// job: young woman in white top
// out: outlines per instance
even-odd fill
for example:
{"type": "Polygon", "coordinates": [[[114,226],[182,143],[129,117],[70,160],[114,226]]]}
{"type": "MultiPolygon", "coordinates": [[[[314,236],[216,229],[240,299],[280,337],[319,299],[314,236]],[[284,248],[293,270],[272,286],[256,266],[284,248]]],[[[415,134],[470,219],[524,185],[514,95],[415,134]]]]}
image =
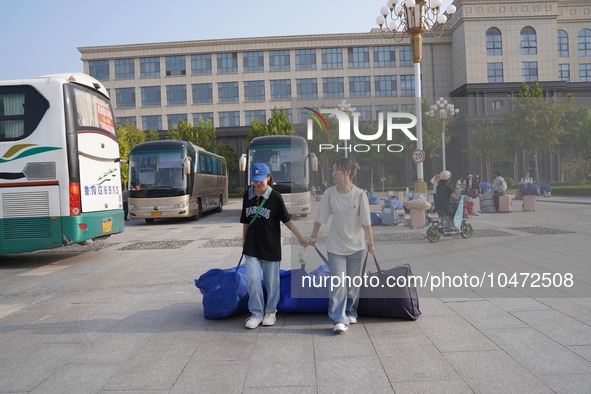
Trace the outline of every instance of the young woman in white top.
{"type": "Polygon", "coordinates": [[[347,287],[344,278],[349,278],[351,282],[357,277],[362,275],[362,263],[366,248],[369,253],[374,253],[374,245],[371,227],[369,203],[365,192],[353,184],[352,180],[356,172],[356,165],[350,158],[341,158],[334,162],[332,168],[332,175],[335,185],[327,189],[322,196],[310,239],[307,243],[314,245],[321,225],[326,223],[332,215],[332,221],[328,236],[327,250],[331,276],[341,278],[341,287],[330,288],[329,316],[334,325],[333,332],[342,333],[348,329],[349,324],[357,324],[357,310],[360,288],[356,287],[347,287]]]}
{"type": "Polygon", "coordinates": [[[529,171],[527,170],[525,170],[523,176],[520,181],[520,185],[521,184],[533,183],[533,181],[531,177],[529,175],[529,171]]]}

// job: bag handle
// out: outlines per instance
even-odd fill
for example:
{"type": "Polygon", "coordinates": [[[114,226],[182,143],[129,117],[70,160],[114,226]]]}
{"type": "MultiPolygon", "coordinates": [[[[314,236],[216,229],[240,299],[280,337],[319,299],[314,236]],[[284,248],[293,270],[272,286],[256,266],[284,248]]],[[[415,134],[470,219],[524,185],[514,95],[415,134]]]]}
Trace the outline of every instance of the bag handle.
{"type": "Polygon", "coordinates": [[[328,260],[316,246],[314,246],[314,248],[324,263],[328,265],[328,260]]]}
{"type": "MultiPolygon", "coordinates": [[[[362,273],[364,273],[365,272],[367,263],[368,257],[370,253],[368,251],[367,253],[363,264],[362,273]]],[[[382,272],[382,270],[378,263],[377,259],[375,255],[376,254],[372,254],[374,261],[375,264],[377,268],[378,272],[382,272]]]]}

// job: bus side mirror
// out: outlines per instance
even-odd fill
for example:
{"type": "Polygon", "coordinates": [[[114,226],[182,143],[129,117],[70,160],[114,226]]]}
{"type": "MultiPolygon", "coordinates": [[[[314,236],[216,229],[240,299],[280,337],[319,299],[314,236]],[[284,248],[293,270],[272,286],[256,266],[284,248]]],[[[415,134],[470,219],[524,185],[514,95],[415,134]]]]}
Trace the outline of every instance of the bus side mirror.
{"type": "Polygon", "coordinates": [[[310,153],[310,163],[312,171],[313,172],[318,172],[318,159],[315,153],[310,153]]]}
{"type": "Polygon", "coordinates": [[[242,154],[239,159],[239,171],[242,172],[246,171],[247,158],[246,154],[242,154]]]}
{"type": "Polygon", "coordinates": [[[190,157],[186,157],[184,161],[184,173],[188,175],[191,171],[191,159],[190,157]]]}

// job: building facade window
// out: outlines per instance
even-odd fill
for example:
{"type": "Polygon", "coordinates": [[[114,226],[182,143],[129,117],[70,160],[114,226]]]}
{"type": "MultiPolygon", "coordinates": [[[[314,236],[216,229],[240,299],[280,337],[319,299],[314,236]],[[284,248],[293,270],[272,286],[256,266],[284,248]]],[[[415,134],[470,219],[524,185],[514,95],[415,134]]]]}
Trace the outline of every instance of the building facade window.
{"type": "Polygon", "coordinates": [[[223,83],[218,83],[218,102],[222,103],[229,102],[239,102],[239,91],[238,82],[225,82],[223,83]]]}
{"type": "Polygon", "coordinates": [[[415,104],[401,104],[401,111],[405,112],[412,113],[414,112],[416,108],[415,109],[415,104]]]}
{"type": "Polygon", "coordinates": [[[497,27],[492,27],[487,30],[486,35],[486,48],[488,56],[502,56],[502,37],[501,32],[497,27]]]}
{"type": "Polygon", "coordinates": [[[244,97],[245,101],[265,101],[265,80],[259,80],[257,81],[244,81],[244,97]]]}
{"type": "Polygon", "coordinates": [[[342,48],[322,48],[321,52],[322,60],[322,69],[336,69],[343,68],[343,61],[342,48]]]}
{"type": "Polygon", "coordinates": [[[213,92],[212,83],[204,83],[200,84],[193,84],[192,87],[193,104],[208,104],[213,103],[213,92]]]}
{"type": "Polygon", "coordinates": [[[167,85],[166,87],[167,105],[187,105],[187,88],[185,84],[180,85],[167,85]]]}
{"type": "Polygon", "coordinates": [[[526,62],[522,62],[522,71],[523,81],[526,82],[533,82],[537,80],[538,80],[538,62],[536,61],[530,61],[526,62]]]}
{"type": "Polygon", "coordinates": [[[141,92],[141,101],[142,107],[151,106],[161,106],[161,86],[149,86],[140,88],[141,92]]]}
{"type": "Polygon", "coordinates": [[[212,74],[212,61],[211,54],[196,54],[191,56],[191,73],[195,75],[208,75],[212,74]]]}
{"type": "Polygon", "coordinates": [[[166,66],[166,76],[179,76],[186,75],[186,56],[166,56],[165,60],[166,66]]]}
{"type": "Polygon", "coordinates": [[[568,64],[559,64],[558,75],[559,80],[566,82],[570,82],[570,65],[568,64]]]}
{"type": "Polygon", "coordinates": [[[375,115],[374,119],[377,121],[379,118],[379,114],[382,113],[383,115],[383,120],[386,121],[387,115],[387,113],[392,112],[396,112],[398,111],[398,107],[399,106],[390,104],[388,105],[376,105],[375,108],[375,115]]]}
{"type": "Polygon", "coordinates": [[[273,50],[269,52],[269,69],[272,71],[290,70],[290,54],[289,50],[273,50]]]}
{"type": "Polygon", "coordinates": [[[116,108],[136,108],[136,102],[135,87],[129,88],[115,88],[116,96],[116,108]]]}
{"type": "Polygon", "coordinates": [[[264,71],[264,51],[257,51],[255,52],[243,52],[243,72],[260,72],[264,71]]]}
{"type": "Polygon", "coordinates": [[[396,76],[392,75],[387,76],[374,76],[374,82],[375,96],[397,96],[397,83],[396,76]]]}
{"type": "Polygon", "coordinates": [[[396,55],[395,57],[396,52],[394,46],[378,46],[373,48],[374,67],[396,67],[396,55]]]}
{"type": "Polygon", "coordinates": [[[134,65],[136,60],[132,58],[126,58],[124,59],[115,59],[115,79],[135,79],[135,69],[134,65]]]}
{"type": "Polygon", "coordinates": [[[305,78],[303,79],[296,79],[297,95],[298,98],[318,98],[317,79],[315,78],[305,78]]]}
{"type": "Polygon", "coordinates": [[[369,56],[369,47],[354,47],[352,48],[348,48],[348,67],[353,68],[370,67],[369,56]]]}
{"type": "Polygon", "coordinates": [[[107,60],[90,60],[89,63],[89,74],[93,77],[98,80],[110,80],[109,61],[107,60]]]}
{"type": "Polygon", "coordinates": [[[221,53],[217,54],[217,74],[234,73],[238,73],[238,67],[237,52],[231,52],[229,53],[221,53]]]}
{"type": "Polygon", "coordinates": [[[202,120],[205,124],[208,121],[210,121],[212,125],[214,121],[213,118],[213,112],[205,112],[201,113],[194,113],[193,116],[193,126],[198,126],[202,120]]]}
{"type": "Polygon", "coordinates": [[[369,76],[363,76],[359,77],[349,77],[349,95],[352,97],[366,97],[371,96],[371,81],[369,76]]]}
{"type": "Polygon", "coordinates": [[[142,121],[142,128],[145,130],[162,130],[162,116],[160,115],[150,115],[148,116],[143,116],[141,117],[142,121]]]}
{"type": "Polygon", "coordinates": [[[296,70],[316,69],[316,49],[297,49],[296,52],[296,70]]]}
{"type": "Polygon", "coordinates": [[[579,32],[578,39],[578,50],[579,56],[584,57],[591,56],[591,29],[585,28],[579,32]]]}
{"type": "Polygon", "coordinates": [[[134,116],[128,116],[126,117],[116,117],[115,122],[116,120],[116,123],[122,126],[125,126],[125,123],[129,123],[135,126],[137,125],[137,118],[134,116]]]}
{"type": "Polygon", "coordinates": [[[565,30],[559,29],[557,34],[558,54],[559,57],[569,57],[568,35],[565,30]]]}
{"type": "Polygon", "coordinates": [[[291,99],[291,80],[287,79],[280,80],[270,80],[270,90],[272,100],[282,100],[291,99]]]}
{"type": "Polygon", "coordinates": [[[160,57],[149,57],[145,58],[140,58],[140,77],[145,78],[160,77],[160,57]]]}
{"type": "Polygon", "coordinates": [[[344,97],[344,77],[329,77],[327,78],[322,78],[323,88],[323,97],[344,97]]]}
{"type": "Polygon", "coordinates": [[[186,122],[188,122],[187,115],[185,114],[168,114],[167,117],[168,129],[174,128],[178,128],[178,123],[182,120],[186,122]]]}
{"type": "Polygon", "coordinates": [[[504,82],[503,69],[503,63],[501,62],[490,62],[492,63],[487,63],[487,79],[488,83],[499,83],[504,82]]]}
{"type": "Polygon", "coordinates": [[[218,113],[219,121],[219,127],[230,127],[239,126],[240,124],[240,120],[239,111],[223,111],[218,113]]]}
{"type": "Polygon", "coordinates": [[[492,109],[495,110],[499,110],[503,108],[503,101],[501,100],[493,100],[492,103],[492,109]]]}
{"type": "Polygon", "coordinates": [[[537,55],[537,40],[536,31],[530,26],[525,26],[521,31],[521,55],[537,55]]]}
{"type": "Polygon", "coordinates": [[[362,122],[371,122],[372,120],[372,106],[370,105],[364,105],[360,106],[356,106],[356,110],[360,115],[359,121],[362,122]]]}
{"type": "Polygon", "coordinates": [[[411,66],[413,65],[412,60],[412,53],[410,45],[403,45],[399,47],[400,66],[411,66]]]}
{"type": "Polygon", "coordinates": [[[255,119],[257,119],[262,125],[266,124],[266,111],[264,110],[249,110],[245,111],[245,124],[246,126],[250,126],[254,120],[255,119]]]}
{"type": "Polygon", "coordinates": [[[414,75],[400,75],[400,83],[401,95],[406,96],[410,96],[415,94],[415,82],[414,75]]]}
{"type": "Polygon", "coordinates": [[[579,67],[579,82],[591,82],[591,63],[587,63],[589,64],[580,64],[579,67]]]}

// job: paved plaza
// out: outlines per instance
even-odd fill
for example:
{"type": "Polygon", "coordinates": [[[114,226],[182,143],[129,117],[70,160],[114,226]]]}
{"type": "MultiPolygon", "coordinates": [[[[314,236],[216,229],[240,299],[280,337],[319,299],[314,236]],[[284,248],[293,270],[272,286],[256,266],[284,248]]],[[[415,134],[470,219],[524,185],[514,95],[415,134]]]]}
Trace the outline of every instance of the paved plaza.
{"type": "MultiPolygon", "coordinates": [[[[558,197],[538,198],[536,212],[521,212],[521,202],[514,201],[512,213],[482,214],[471,219],[475,232],[471,239],[444,239],[432,244],[425,239],[425,230],[399,226],[373,226],[378,260],[385,269],[408,262],[417,276],[493,278],[493,286],[419,287],[421,316],[416,322],[363,317],[343,335],[334,335],[326,314],[278,314],[277,325],[250,330],[243,328],[247,314],[222,320],[204,320],[200,293],[193,280],[211,268],[227,268],[236,264],[240,256],[241,226],[238,221],[241,200],[232,199],[221,214],[211,214],[195,222],[162,221],[152,225],[131,221],[124,233],[100,242],[53,251],[1,257],[0,271],[0,393],[338,393],[376,392],[393,393],[591,393],[591,199],[558,197]],[[505,280],[517,272],[516,281],[505,280]]],[[[288,230],[283,226],[285,239],[283,268],[291,269],[292,249],[288,230]]],[[[294,220],[304,235],[310,235],[314,215],[294,220]]],[[[319,262],[310,249],[307,253],[311,266],[319,262]]],[[[329,227],[323,226],[319,235],[325,235],[329,227]]]]}

